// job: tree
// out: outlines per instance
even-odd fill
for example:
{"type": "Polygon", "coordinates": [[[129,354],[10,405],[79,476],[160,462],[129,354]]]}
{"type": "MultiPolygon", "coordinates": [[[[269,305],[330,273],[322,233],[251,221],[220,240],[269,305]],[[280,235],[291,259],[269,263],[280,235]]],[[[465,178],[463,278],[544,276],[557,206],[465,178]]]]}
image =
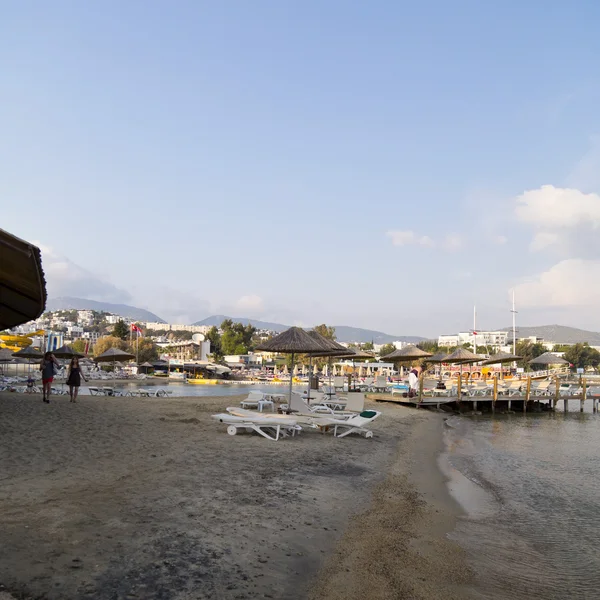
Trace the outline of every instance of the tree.
{"type": "Polygon", "coordinates": [[[315,331],[327,339],[332,340],[336,339],[335,331],[335,327],[330,327],[325,324],[321,324],[314,327],[314,331],[315,331]]]}
{"type": "Polygon", "coordinates": [[[555,344],[552,350],[552,352],[561,352],[563,353],[570,349],[571,345],[567,344],[555,344]]]}
{"type": "Polygon", "coordinates": [[[426,352],[430,352],[432,355],[439,351],[439,347],[437,341],[433,340],[425,340],[418,343],[417,346],[420,349],[426,352]]]}
{"type": "Polygon", "coordinates": [[[221,336],[217,328],[218,327],[213,326],[206,334],[206,340],[210,341],[211,349],[211,354],[214,360],[217,361],[222,359],[223,353],[221,347],[221,336]]]}
{"type": "Polygon", "coordinates": [[[127,343],[123,340],[119,338],[112,336],[106,336],[98,339],[94,347],[94,356],[98,356],[103,353],[107,350],[114,347],[123,350],[128,350],[127,343]]]}
{"type": "Polygon", "coordinates": [[[522,357],[523,362],[526,366],[530,360],[539,356],[544,353],[546,349],[543,344],[539,343],[533,343],[529,340],[522,340],[516,343],[516,354],[522,357]]]}
{"type": "Polygon", "coordinates": [[[129,329],[122,319],[119,319],[115,325],[112,334],[112,336],[119,338],[122,340],[126,340],[129,335],[129,329]]]}
{"type": "Polygon", "coordinates": [[[361,349],[365,351],[371,351],[374,349],[374,345],[373,342],[368,342],[361,344],[361,349]]]}
{"type": "Polygon", "coordinates": [[[595,349],[590,347],[588,343],[578,343],[571,346],[564,352],[564,359],[568,361],[576,368],[598,367],[600,363],[600,353],[595,349]]]}
{"type": "Polygon", "coordinates": [[[394,345],[390,343],[389,343],[382,346],[379,352],[380,357],[384,357],[390,354],[396,350],[394,349],[396,349],[394,345]]]}
{"type": "Polygon", "coordinates": [[[139,340],[133,340],[127,349],[130,353],[138,357],[138,363],[157,361],[159,355],[157,346],[150,338],[139,338],[139,340]]]}
{"type": "Polygon", "coordinates": [[[222,355],[246,354],[251,348],[253,336],[256,332],[256,328],[249,324],[245,326],[240,323],[234,323],[229,319],[222,322],[221,327],[222,334],[220,340],[222,355]]]}
{"type": "Polygon", "coordinates": [[[76,352],[84,354],[85,353],[86,341],[82,339],[78,339],[73,342],[73,343],[71,347],[76,352]]]}

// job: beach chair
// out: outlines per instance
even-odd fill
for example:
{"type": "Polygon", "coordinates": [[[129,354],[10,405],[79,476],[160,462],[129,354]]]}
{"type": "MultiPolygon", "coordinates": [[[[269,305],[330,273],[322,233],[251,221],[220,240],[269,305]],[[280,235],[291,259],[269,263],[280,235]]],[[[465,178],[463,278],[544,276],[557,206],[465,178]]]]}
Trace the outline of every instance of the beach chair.
{"type": "Polygon", "coordinates": [[[250,408],[254,408],[259,409],[259,403],[265,399],[265,394],[261,391],[251,391],[245,399],[240,402],[241,407],[245,409],[250,408]]]}
{"type": "Polygon", "coordinates": [[[231,407],[226,409],[228,413],[223,413],[212,415],[212,418],[227,425],[227,433],[232,436],[236,435],[240,431],[255,432],[269,440],[277,441],[282,437],[286,437],[293,436],[302,430],[295,418],[287,415],[271,414],[264,415],[246,410],[231,407]]]}
{"type": "Polygon", "coordinates": [[[375,392],[386,392],[388,387],[387,382],[387,378],[384,376],[376,376],[374,381],[371,385],[371,390],[375,392]]]}
{"type": "Polygon", "coordinates": [[[166,390],[163,388],[159,388],[155,391],[154,396],[157,397],[166,397],[171,396],[173,392],[170,390],[166,390]]]}
{"type": "Polygon", "coordinates": [[[371,423],[382,414],[380,411],[370,410],[366,410],[359,414],[351,417],[343,421],[338,419],[334,419],[326,417],[321,417],[315,420],[314,424],[321,428],[332,427],[334,436],[340,438],[355,433],[366,436],[364,438],[373,438],[373,432],[365,427],[371,423]]]}
{"type": "Polygon", "coordinates": [[[88,390],[89,390],[91,396],[95,396],[104,395],[104,393],[102,389],[94,386],[88,386],[88,390]]]}
{"type": "Polygon", "coordinates": [[[333,383],[334,391],[341,390],[343,391],[345,383],[345,378],[342,376],[335,376],[333,380],[333,383]]]}
{"type": "Polygon", "coordinates": [[[510,397],[520,395],[523,382],[519,380],[511,381],[510,383],[503,391],[504,394],[510,397]]]}
{"type": "Polygon", "coordinates": [[[536,396],[544,396],[550,394],[550,390],[551,380],[544,380],[540,382],[534,382],[535,387],[532,387],[532,394],[536,396]]]}

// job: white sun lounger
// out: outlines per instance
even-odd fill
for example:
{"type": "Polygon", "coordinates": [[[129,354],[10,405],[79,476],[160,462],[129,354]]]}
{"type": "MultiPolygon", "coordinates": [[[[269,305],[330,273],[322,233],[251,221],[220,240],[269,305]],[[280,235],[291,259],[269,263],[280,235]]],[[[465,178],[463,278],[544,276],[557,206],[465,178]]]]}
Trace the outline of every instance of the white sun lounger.
{"type": "Polygon", "coordinates": [[[227,433],[232,436],[237,434],[238,430],[249,431],[253,431],[270,440],[274,441],[278,441],[280,437],[293,436],[302,429],[297,423],[296,419],[287,415],[271,414],[261,414],[238,408],[232,407],[227,408],[227,413],[223,413],[212,415],[212,418],[227,425],[227,433]]]}
{"type": "Polygon", "coordinates": [[[329,427],[333,428],[334,437],[344,437],[352,433],[357,433],[365,436],[365,438],[373,438],[373,432],[365,428],[383,413],[379,411],[367,410],[346,420],[342,420],[329,417],[319,417],[314,419],[314,425],[320,428],[329,427]]]}

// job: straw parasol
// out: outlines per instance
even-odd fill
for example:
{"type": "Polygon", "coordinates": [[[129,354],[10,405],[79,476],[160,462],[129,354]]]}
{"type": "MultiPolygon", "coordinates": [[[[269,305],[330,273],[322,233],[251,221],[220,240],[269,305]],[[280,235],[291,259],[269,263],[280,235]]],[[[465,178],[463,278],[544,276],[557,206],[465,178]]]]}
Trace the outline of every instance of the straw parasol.
{"type": "Polygon", "coordinates": [[[409,345],[380,358],[388,362],[394,362],[398,363],[405,362],[410,362],[414,360],[427,358],[432,356],[432,354],[422,350],[414,345],[409,345]]]}
{"type": "Polygon", "coordinates": [[[523,357],[508,353],[500,352],[483,361],[481,364],[485,366],[495,364],[500,364],[518,361],[518,360],[522,360],[523,357]]]}
{"type": "Polygon", "coordinates": [[[11,363],[13,360],[12,355],[12,351],[8,348],[0,348],[0,364],[4,364],[11,363]]]}
{"type": "Polygon", "coordinates": [[[315,330],[310,330],[308,335],[323,346],[323,350],[319,352],[314,352],[308,353],[309,357],[309,381],[307,394],[310,398],[311,371],[312,369],[312,359],[319,357],[327,357],[329,366],[331,361],[331,357],[343,355],[348,353],[348,349],[334,340],[325,337],[315,330]]]}
{"type": "Polygon", "coordinates": [[[11,328],[38,318],[44,311],[47,295],[40,250],[35,246],[12,235],[0,228],[0,256],[2,256],[2,268],[0,272],[0,296],[2,300],[0,304],[0,331],[11,328]]]}
{"type": "Polygon", "coordinates": [[[29,365],[29,376],[31,373],[31,367],[32,361],[42,359],[43,357],[42,353],[38,349],[31,346],[28,346],[18,351],[13,353],[12,356],[19,358],[27,358],[29,365]]]}
{"type": "Polygon", "coordinates": [[[83,358],[84,354],[77,352],[67,345],[64,345],[52,352],[53,355],[57,358],[67,359],[71,359],[75,357],[79,358],[83,358]]]}
{"type": "Polygon", "coordinates": [[[566,365],[570,364],[568,361],[550,352],[547,352],[529,361],[529,364],[548,365],[566,365]]]}
{"type": "Polygon", "coordinates": [[[460,365],[460,377],[462,381],[462,364],[472,364],[479,361],[483,360],[481,356],[475,354],[464,348],[457,348],[454,352],[447,356],[444,360],[444,362],[458,364],[460,365]]]}
{"type": "Polygon", "coordinates": [[[103,353],[93,359],[97,362],[112,362],[113,366],[113,386],[115,381],[115,363],[121,361],[134,359],[136,357],[132,354],[124,351],[114,347],[110,348],[103,353]]]}
{"type": "MultiPolygon", "coordinates": [[[[299,354],[325,352],[324,346],[305,331],[298,327],[292,327],[273,338],[257,346],[257,350],[262,351],[284,353],[291,354],[291,358],[292,366],[294,363],[294,355],[299,354]]],[[[292,377],[290,377],[288,410],[291,405],[291,398],[293,381],[292,377]]]]}
{"type": "Polygon", "coordinates": [[[429,357],[424,359],[424,362],[431,363],[436,363],[440,365],[439,374],[439,383],[441,383],[443,378],[442,375],[442,369],[441,364],[444,362],[448,355],[444,352],[439,352],[429,357]]]}

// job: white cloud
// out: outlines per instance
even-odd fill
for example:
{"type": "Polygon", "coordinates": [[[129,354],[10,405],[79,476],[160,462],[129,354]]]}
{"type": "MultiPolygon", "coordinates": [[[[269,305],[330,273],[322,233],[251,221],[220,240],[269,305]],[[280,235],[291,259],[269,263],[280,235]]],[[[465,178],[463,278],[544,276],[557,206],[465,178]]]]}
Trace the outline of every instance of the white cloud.
{"type": "Polygon", "coordinates": [[[596,306],[600,297],[600,260],[569,259],[561,261],[531,280],[516,286],[515,291],[520,305],[532,307],[575,307],[596,306]]]}
{"type": "Polygon", "coordinates": [[[507,243],[508,239],[506,236],[502,235],[496,235],[491,238],[493,243],[497,245],[503,245],[507,243]]]}
{"type": "Polygon", "coordinates": [[[42,264],[46,279],[48,294],[49,298],[67,296],[78,297],[114,303],[127,303],[131,301],[131,295],[125,290],[119,288],[78,265],[67,258],[56,253],[53,249],[38,242],[33,242],[40,248],[42,256],[42,264]]]}
{"type": "Polygon", "coordinates": [[[591,225],[595,228],[600,227],[600,195],[592,193],[586,194],[577,189],[563,188],[557,188],[551,185],[544,185],[537,189],[527,191],[516,198],[516,215],[518,220],[530,224],[535,228],[541,230],[561,230],[575,227],[581,225],[591,225]]]}
{"type": "Polygon", "coordinates": [[[560,241],[560,237],[558,234],[550,232],[539,232],[535,234],[530,246],[530,251],[539,251],[557,243],[560,241]]]}
{"type": "Polygon", "coordinates": [[[568,183],[574,187],[587,191],[593,191],[600,192],[600,136],[592,136],[590,141],[591,145],[590,149],[573,168],[567,179],[568,183]]]}
{"type": "Polygon", "coordinates": [[[254,313],[261,312],[264,308],[264,304],[263,299],[259,296],[255,294],[251,294],[249,295],[245,295],[239,298],[234,306],[239,310],[254,313]]]}
{"type": "Polygon", "coordinates": [[[443,246],[446,250],[453,251],[460,249],[463,245],[463,238],[458,234],[453,233],[446,235],[444,239],[443,246]]]}
{"type": "Polygon", "coordinates": [[[412,231],[408,230],[409,231],[390,231],[386,232],[386,236],[390,237],[394,246],[417,245],[428,247],[432,247],[435,245],[432,239],[428,236],[421,236],[412,231]]]}

